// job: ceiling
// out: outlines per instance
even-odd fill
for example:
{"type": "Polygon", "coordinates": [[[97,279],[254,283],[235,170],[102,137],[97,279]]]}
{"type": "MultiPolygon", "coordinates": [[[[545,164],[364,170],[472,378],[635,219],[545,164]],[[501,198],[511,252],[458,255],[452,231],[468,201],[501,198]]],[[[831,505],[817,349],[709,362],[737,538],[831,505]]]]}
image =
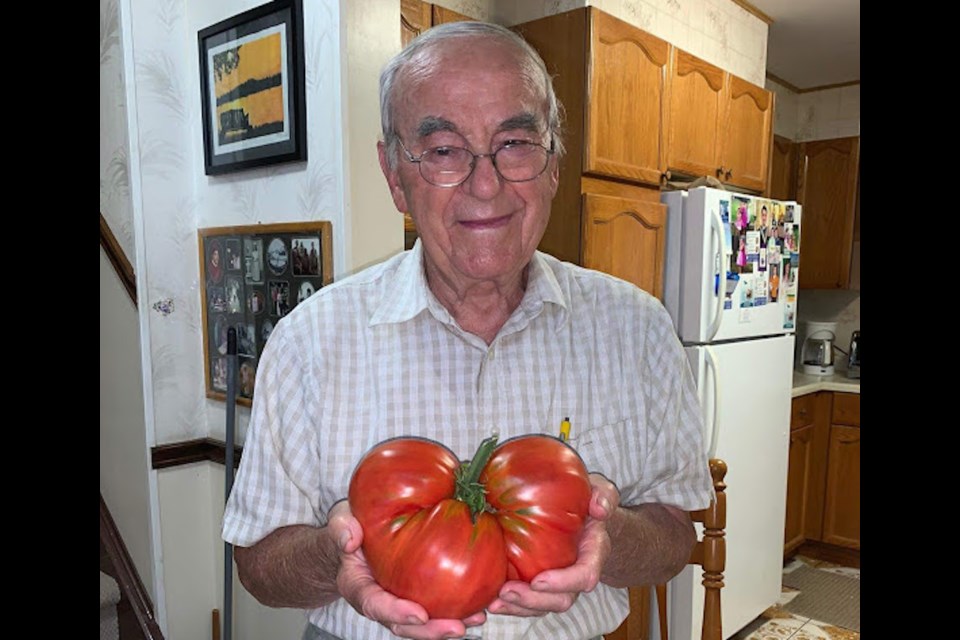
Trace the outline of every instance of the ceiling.
{"type": "Polygon", "coordinates": [[[797,89],[803,90],[860,80],[860,0],[747,0],[774,21],[769,27],[767,71],[797,89]]]}

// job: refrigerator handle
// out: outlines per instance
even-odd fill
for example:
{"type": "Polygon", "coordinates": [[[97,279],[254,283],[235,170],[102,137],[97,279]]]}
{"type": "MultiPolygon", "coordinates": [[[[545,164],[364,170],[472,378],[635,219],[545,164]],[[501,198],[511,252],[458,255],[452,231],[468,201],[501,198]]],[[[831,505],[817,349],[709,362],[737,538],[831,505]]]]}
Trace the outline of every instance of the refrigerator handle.
{"type": "Polygon", "coordinates": [[[713,340],[719,331],[722,318],[724,296],[726,284],[724,265],[725,254],[723,242],[724,238],[722,222],[718,211],[711,211],[710,217],[709,215],[711,235],[715,237],[716,243],[716,249],[714,265],[718,266],[718,271],[714,276],[715,285],[714,292],[716,305],[712,322],[708,330],[706,341],[713,340]]]}
{"type": "Polygon", "coordinates": [[[711,370],[713,382],[713,394],[714,398],[710,429],[710,436],[707,449],[708,459],[715,458],[719,434],[719,419],[720,413],[721,391],[719,369],[716,355],[712,347],[708,345],[705,348],[707,368],[711,370]]]}

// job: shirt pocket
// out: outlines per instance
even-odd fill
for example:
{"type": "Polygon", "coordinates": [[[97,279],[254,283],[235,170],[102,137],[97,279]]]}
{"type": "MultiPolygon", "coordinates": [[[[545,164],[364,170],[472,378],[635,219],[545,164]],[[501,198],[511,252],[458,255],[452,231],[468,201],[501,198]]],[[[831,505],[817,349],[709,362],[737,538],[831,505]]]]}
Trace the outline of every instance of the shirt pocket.
{"type": "Polygon", "coordinates": [[[645,433],[642,429],[642,422],[636,417],[601,426],[584,428],[579,434],[571,434],[570,444],[579,454],[589,472],[601,474],[615,484],[620,492],[622,503],[629,504],[631,498],[642,494],[643,480],[641,465],[647,454],[645,433]]]}

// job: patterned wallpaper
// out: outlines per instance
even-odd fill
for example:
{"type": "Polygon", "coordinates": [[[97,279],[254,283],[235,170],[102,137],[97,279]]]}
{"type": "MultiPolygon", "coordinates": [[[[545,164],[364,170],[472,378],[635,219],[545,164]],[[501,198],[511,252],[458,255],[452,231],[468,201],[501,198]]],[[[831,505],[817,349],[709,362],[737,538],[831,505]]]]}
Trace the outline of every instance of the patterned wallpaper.
{"type": "Polygon", "coordinates": [[[774,81],[767,79],[766,88],[776,93],[776,105],[774,127],[775,133],[795,141],[817,140],[856,136],[860,136],[860,84],[850,86],[798,94],[774,81]]]}
{"type": "MultiPolygon", "coordinates": [[[[205,398],[197,238],[198,227],[327,219],[334,223],[334,272],[343,266],[341,172],[342,141],[340,136],[339,3],[335,0],[317,0],[304,2],[308,163],[278,165],[215,177],[204,175],[201,138],[197,30],[262,3],[254,1],[221,0],[199,3],[186,0],[118,0],[101,0],[101,209],[134,261],[133,226],[142,224],[145,261],[135,266],[146,278],[146,289],[140,292],[141,313],[147,308],[156,442],[161,443],[206,436],[224,437],[224,403],[205,398]],[[126,106],[119,12],[127,12],[134,47],[127,47],[137,103],[126,106]],[[128,158],[127,130],[137,131],[135,158],[128,158]],[[131,173],[139,179],[137,193],[130,194],[131,173]],[[129,130],[123,117],[132,119],[129,130]]],[[[237,415],[243,423],[247,412],[242,409],[237,415]]]]}
{"type": "Polygon", "coordinates": [[[118,0],[100,0],[100,210],[131,263],[135,258],[135,249],[129,176],[128,147],[123,59],[123,52],[121,47],[120,18],[118,0]]]}
{"type": "Polygon", "coordinates": [[[768,29],[768,25],[730,0],[531,0],[522,2],[498,2],[495,21],[510,25],[588,5],[599,9],[629,23],[721,68],[759,86],[764,86],[768,29]]]}

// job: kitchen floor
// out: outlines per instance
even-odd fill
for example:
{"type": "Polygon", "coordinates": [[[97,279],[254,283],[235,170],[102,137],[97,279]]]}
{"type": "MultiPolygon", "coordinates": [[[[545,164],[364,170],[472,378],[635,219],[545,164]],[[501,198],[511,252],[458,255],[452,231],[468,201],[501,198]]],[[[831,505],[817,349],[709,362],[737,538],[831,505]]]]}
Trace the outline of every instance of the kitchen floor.
{"type": "MultiPolygon", "coordinates": [[[[860,632],[835,626],[791,613],[782,607],[798,595],[800,591],[784,586],[780,600],[777,604],[771,607],[756,620],[733,636],[731,640],[860,640],[860,632]]],[[[802,563],[815,568],[854,577],[859,580],[860,570],[810,558],[798,556],[784,567],[785,574],[794,569],[802,563]]]]}

